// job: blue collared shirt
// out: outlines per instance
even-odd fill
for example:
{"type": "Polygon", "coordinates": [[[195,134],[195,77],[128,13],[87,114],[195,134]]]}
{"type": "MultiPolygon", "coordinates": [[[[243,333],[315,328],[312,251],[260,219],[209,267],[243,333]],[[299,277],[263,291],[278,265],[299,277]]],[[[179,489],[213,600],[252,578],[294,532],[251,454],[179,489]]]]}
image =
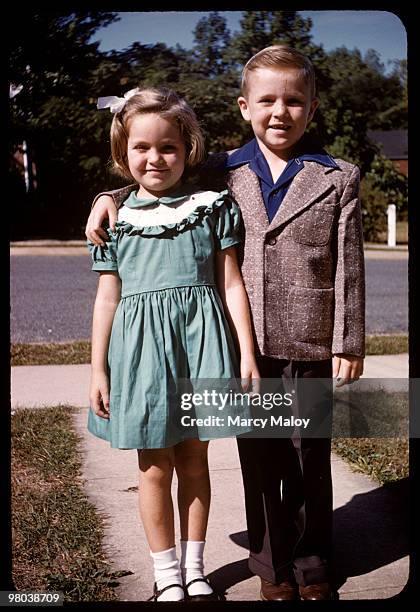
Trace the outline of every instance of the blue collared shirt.
{"type": "Polygon", "coordinates": [[[319,149],[319,152],[302,154],[288,161],[285,168],[274,184],[269,166],[255,138],[232,153],[227,159],[224,165],[226,170],[235,168],[248,163],[250,168],[259,178],[261,190],[269,221],[271,223],[281,204],[294,178],[299,171],[303,169],[305,161],[314,161],[326,166],[339,169],[339,167],[332,157],[326,153],[323,149],[319,149]]]}

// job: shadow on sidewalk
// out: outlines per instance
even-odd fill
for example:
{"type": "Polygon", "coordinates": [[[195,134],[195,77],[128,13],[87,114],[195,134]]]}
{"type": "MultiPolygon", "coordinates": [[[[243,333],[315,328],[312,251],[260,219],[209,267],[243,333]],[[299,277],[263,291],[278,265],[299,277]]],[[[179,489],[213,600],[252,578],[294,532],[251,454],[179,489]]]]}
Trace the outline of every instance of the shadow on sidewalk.
{"type": "MultiPolygon", "coordinates": [[[[409,554],[409,478],[397,481],[389,483],[366,493],[355,495],[346,505],[335,510],[333,516],[333,537],[334,547],[332,563],[332,580],[334,588],[338,590],[349,577],[362,575],[389,564],[409,554]]],[[[209,578],[218,591],[222,593],[234,585],[253,576],[248,567],[248,557],[239,561],[222,566],[210,574],[209,578]]],[[[247,531],[230,534],[231,540],[240,547],[249,550],[247,531]]]]}
{"type": "Polygon", "coordinates": [[[243,559],[227,564],[208,574],[208,577],[215,590],[220,593],[224,593],[231,587],[254,576],[254,574],[248,569],[248,558],[243,559]]]}
{"type": "Polygon", "coordinates": [[[348,577],[362,575],[389,564],[409,554],[409,478],[389,483],[366,493],[355,495],[346,505],[335,510],[333,517],[333,538],[334,548],[332,565],[335,585],[338,589],[345,582],[348,577]]]}

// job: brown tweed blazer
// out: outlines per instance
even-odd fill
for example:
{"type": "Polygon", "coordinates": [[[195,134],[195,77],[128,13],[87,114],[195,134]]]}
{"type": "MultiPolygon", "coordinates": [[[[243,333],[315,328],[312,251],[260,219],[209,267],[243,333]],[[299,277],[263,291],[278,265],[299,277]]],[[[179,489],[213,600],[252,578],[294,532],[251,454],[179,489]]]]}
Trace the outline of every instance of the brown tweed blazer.
{"type": "MultiPolygon", "coordinates": [[[[260,354],[281,359],[296,360],[321,360],[331,358],[333,354],[342,353],[364,356],[365,320],[365,291],[363,241],[359,189],[359,171],[357,167],[340,159],[335,160],[341,169],[330,168],[311,161],[304,161],[304,167],[295,177],[274,219],[269,223],[257,176],[247,164],[228,171],[223,177],[216,169],[225,154],[217,154],[210,157],[202,175],[203,188],[220,189],[227,187],[241,209],[244,223],[245,241],[239,255],[242,273],[250,304],[256,345],[260,354]]],[[[118,208],[136,184],[106,194],[112,195],[118,208]]]]}

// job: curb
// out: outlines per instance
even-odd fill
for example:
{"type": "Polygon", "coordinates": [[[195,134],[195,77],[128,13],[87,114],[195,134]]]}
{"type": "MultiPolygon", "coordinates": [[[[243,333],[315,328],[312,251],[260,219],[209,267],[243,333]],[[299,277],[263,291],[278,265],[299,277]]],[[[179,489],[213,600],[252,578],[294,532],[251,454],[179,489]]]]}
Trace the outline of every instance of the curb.
{"type": "MultiPolygon", "coordinates": [[[[59,240],[46,239],[42,240],[38,240],[18,241],[10,242],[10,247],[16,248],[28,247],[35,248],[44,247],[86,247],[86,240],[59,240]]],[[[371,250],[388,252],[395,251],[408,251],[408,245],[406,244],[398,245],[394,247],[389,247],[385,244],[371,243],[364,243],[364,250],[371,250]]]]}
{"type": "Polygon", "coordinates": [[[397,245],[393,247],[389,247],[388,245],[375,243],[364,243],[364,250],[378,250],[387,252],[392,251],[408,251],[408,244],[403,244],[397,245]]]}
{"type": "Polygon", "coordinates": [[[36,248],[41,247],[85,247],[87,240],[52,240],[46,239],[44,240],[40,240],[20,241],[10,242],[10,247],[15,247],[19,248],[26,247],[32,247],[36,248]]]}

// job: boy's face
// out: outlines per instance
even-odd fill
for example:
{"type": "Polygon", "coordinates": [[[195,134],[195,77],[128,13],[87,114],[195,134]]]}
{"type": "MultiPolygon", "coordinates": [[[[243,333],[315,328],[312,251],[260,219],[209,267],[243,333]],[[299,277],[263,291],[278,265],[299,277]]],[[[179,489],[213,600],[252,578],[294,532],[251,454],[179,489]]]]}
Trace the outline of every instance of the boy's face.
{"type": "Polygon", "coordinates": [[[254,133],[263,152],[267,149],[282,159],[287,160],[293,157],[293,147],[300,140],[318,105],[318,100],[312,99],[310,88],[299,69],[291,68],[259,68],[249,74],[247,97],[238,97],[238,103],[244,120],[251,122],[254,133]]]}

